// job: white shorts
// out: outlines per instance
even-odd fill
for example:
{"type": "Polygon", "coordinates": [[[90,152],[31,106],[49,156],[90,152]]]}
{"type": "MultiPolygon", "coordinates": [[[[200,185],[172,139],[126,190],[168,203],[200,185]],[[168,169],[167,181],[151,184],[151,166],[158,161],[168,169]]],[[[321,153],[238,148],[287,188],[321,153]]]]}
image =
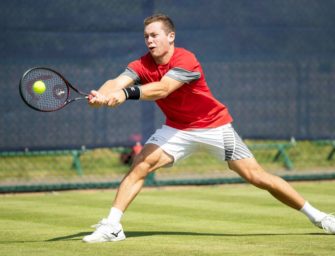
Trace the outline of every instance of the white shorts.
{"type": "Polygon", "coordinates": [[[153,134],[145,144],[155,144],[159,146],[168,154],[174,158],[174,163],[190,155],[201,147],[205,147],[221,160],[237,160],[247,158],[252,158],[253,156],[248,148],[236,132],[231,124],[228,124],[215,128],[188,130],[180,130],[164,125],[153,134]]]}

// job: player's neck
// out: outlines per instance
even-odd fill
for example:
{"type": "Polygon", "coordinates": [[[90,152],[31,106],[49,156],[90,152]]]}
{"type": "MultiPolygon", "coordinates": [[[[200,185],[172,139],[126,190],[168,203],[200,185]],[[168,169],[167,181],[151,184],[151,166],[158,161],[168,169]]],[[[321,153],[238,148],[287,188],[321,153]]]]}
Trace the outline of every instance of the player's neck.
{"type": "Polygon", "coordinates": [[[174,53],[174,49],[175,49],[174,45],[171,45],[168,51],[163,55],[157,58],[154,58],[155,63],[158,65],[163,65],[169,63],[169,62],[171,59],[174,53]]]}

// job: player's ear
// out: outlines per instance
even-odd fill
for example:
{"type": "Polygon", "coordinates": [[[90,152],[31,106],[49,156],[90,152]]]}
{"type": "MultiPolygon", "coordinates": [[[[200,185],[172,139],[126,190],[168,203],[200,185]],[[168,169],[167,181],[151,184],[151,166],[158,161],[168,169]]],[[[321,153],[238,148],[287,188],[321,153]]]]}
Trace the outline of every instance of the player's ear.
{"type": "Polygon", "coordinates": [[[170,43],[174,42],[175,38],[175,32],[170,32],[168,35],[168,39],[169,43],[170,43]]]}

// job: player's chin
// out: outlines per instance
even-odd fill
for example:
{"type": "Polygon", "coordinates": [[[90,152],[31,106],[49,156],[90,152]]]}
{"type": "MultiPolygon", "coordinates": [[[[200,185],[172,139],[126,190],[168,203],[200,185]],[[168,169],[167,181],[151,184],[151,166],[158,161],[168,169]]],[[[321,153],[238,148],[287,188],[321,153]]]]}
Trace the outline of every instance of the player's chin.
{"type": "Polygon", "coordinates": [[[152,51],[154,52],[150,52],[151,56],[155,59],[160,59],[163,55],[156,51],[152,51]]]}
{"type": "Polygon", "coordinates": [[[159,52],[157,48],[148,48],[148,49],[152,56],[153,55],[154,56],[155,54],[155,56],[159,54],[159,52]]]}

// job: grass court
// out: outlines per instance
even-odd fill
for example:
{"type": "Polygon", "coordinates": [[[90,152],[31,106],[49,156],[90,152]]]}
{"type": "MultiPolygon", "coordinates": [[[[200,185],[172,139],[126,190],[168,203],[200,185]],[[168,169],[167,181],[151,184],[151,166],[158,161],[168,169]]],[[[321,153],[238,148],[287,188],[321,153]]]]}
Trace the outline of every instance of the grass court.
{"type": "MultiPolygon", "coordinates": [[[[123,217],[123,224],[127,239],[118,243],[86,244],[80,241],[83,236],[92,232],[91,226],[107,215],[116,190],[72,191],[68,192],[4,195],[0,195],[0,248],[1,255],[12,256],[16,255],[25,256],[70,256],[137,255],[241,255],[256,256],[263,255],[333,255],[335,248],[335,236],[324,234],[322,230],[315,227],[300,213],[284,206],[275,200],[266,192],[246,184],[234,185],[143,189],[123,217]]],[[[335,182],[322,182],[294,183],[292,185],[315,206],[327,212],[335,211],[335,182]]]]}

